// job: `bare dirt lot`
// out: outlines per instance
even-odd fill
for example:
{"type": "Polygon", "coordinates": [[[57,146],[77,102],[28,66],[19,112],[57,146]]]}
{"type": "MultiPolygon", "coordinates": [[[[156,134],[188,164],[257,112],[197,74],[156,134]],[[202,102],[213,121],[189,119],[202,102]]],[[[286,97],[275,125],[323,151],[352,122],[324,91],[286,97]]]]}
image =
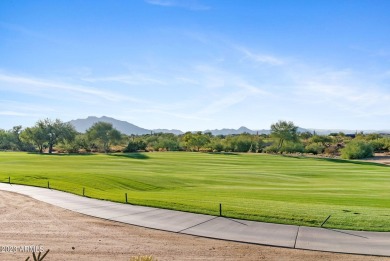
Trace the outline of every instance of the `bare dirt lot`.
{"type": "Polygon", "coordinates": [[[361,256],[329,253],[271,247],[216,240],[149,229],[99,219],[76,213],[35,200],[25,196],[13,193],[0,191],[0,220],[1,224],[0,243],[1,250],[0,259],[5,261],[18,260],[25,260],[29,256],[33,260],[31,253],[18,251],[14,253],[4,252],[4,246],[18,247],[23,246],[42,246],[44,251],[51,249],[43,261],[60,260],[130,260],[131,256],[144,255],[152,255],[159,260],[297,260],[301,261],[312,260],[390,260],[384,257],[361,256]]]}

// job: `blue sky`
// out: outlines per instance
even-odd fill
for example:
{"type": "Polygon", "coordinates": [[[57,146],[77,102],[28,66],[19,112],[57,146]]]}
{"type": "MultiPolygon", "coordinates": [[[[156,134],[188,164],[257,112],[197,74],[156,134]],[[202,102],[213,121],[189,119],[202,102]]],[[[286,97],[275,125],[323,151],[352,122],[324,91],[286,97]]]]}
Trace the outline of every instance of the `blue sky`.
{"type": "Polygon", "coordinates": [[[32,126],[39,118],[59,118],[64,121],[91,116],[108,116],[128,121],[144,128],[173,128],[185,131],[246,126],[252,129],[267,128],[277,120],[290,120],[300,127],[330,129],[390,129],[390,0],[351,1],[327,0],[322,1],[204,0],[43,0],[29,1],[2,0],[0,4],[0,128],[8,129],[15,125],[32,126]]]}

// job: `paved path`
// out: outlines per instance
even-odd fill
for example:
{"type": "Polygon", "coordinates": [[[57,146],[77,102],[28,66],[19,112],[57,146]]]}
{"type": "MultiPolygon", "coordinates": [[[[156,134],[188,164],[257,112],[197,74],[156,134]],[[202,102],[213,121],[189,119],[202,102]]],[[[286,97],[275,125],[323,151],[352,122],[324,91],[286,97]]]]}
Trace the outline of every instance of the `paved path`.
{"type": "Polygon", "coordinates": [[[259,244],[292,248],[371,255],[390,256],[390,233],[378,232],[368,232],[340,230],[275,224],[241,220],[169,210],[123,204],[77,196],[72,194],[49,189],[0,183],[0,189],[26,195],[38,200],[80,213],[109,220],[117,221],[129,224],[168,231],[205,237],[259,244]]]}

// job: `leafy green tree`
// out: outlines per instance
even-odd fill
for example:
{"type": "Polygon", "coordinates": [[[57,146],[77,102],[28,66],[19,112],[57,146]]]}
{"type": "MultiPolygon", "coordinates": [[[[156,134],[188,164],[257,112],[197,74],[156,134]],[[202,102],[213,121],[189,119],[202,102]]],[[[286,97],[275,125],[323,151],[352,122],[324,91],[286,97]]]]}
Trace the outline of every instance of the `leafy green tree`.
{"type": "Polygon", "coordinates": [[[299,137],[302,139],[306,140],[312,137],[313,135],[311,132],[307,131],[305,132],[303,132],[299,134],[299,137]]]}
{"type": "Polygon", "coordinates": [[[39,153],[43,153],[43,151],[46,141],[46,134],[45,134],[43,129],[42,129],[37,126],[33,126],[35,127],[29,127],[23,130],[20,136],[21,140],[27,143],[31,143],[35,145],[38,149],[39,153]]]}
{"type": "Polygon", "coordinates": [[[216,152],[220,152],[225,150],[224,147],[223,143],[223,139],[220,137],[213,137],[210,141],[210,147],[212,150],[212,151],[216,152]]]}
{"type": "Polygon", "coordinates": [[[188,132],[184,134],[182,139],[183,139],[187,148],[187,150],[192,150],[199,151],[201,147],[202,147],[209,143],[210,141],[210,134],[202,134],[202,132],[198,132],[194,134],[190,132],[188,132]]]}
{"type": "Polygon", "coordinates": [[[78,133],[73,140],[65,140],[60,143],[55,147],[58,148],[62,151],[70,153],[78,153],[82,150],[86,152],[91,152],[90,143],[86,135],[87,134],[84,134],[78,133]]]}
{"type": "Polygon", "coordinates": [[[52,153],[54,145],[62,141],[73,141],[77,133],[74,127],[69,123],[65,123],[58,119],[54,121],[53,121],[49,119],[45,119],[45,120],[38,121],[38,126],[43,129],[44,133],[45,133],[48,145],[49,151],[49,153],[52,153]]]}
{"type": "Polygon", "coordinates": [[[4,130],[0,129],[0,149],[3,150],[10,150],[12,147],[12,141],[10,133],[4,130]]]}
{"type": "Polygon", "coordinates": [[[53,121],[49,119],[44,119],[37,122],[34,127],[27,128],[20,134],[20,138],[25,141],[34,143],[38,148],[39,152],[42,153],[43,149],[46,145],[49,149],[49,153],[53,153],[53,148],[58,142],[71,141],[75,138],[76,132],[74,128],[71,124],[67,123],[63,123],[61,120],[57,119],[53,121]]]}
{"type": "Polygon", "coordinates": [[[96,141],[102,147],[104,152],[107,153],[109,152],[111,144],[115,144],[120,141],[122,137],[120,132],[114,128],[113,128],[112,124],[104,122],[97,122],[87,130],[86,134],[91,141],[96,141]]]}
{"type": "Polygon", "coordinates": [[[241,134],[237,136],[236,136],[232,139],[234,140],[233,151],[236,152],[246,152],[251,151],[253,146],[256,146],[254,145],[253,144],[253,140],[252,135],[246,134],[241,134]]]}
{"type": "Polygon", "coordinates": [[[271,125],[271,136],[279,140],[277,147],[279,151],[280,149],[283,145],[284,141],[289,141],[294,142],[298,140],[298,138],[297,131],[298,127],[294,125],[294,123],[290,121],[289,122],[285,121],[278,121],[278,122],[271,125]]]}

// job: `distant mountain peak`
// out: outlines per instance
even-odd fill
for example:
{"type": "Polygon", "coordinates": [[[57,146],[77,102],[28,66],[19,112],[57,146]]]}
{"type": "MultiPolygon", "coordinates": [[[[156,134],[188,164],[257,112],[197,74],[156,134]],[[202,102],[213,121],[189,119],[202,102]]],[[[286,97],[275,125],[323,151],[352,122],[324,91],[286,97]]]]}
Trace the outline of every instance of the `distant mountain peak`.
{"type": "Polygon", "coordinates": [[[225,128],[221,129],[207,130],[203,132],[210,132],[214,135],[238,135],[243,133],[256,134],[268,134],[271,132],[268,130],[252,130],[244,126],[239,127],[241,128],[235,129],[229,129],[225,128]]]}
{"type": "Polygon", "coordinates": [[[81,119],[71,120],[69,123],[73,125],[78,132],[84,133],[94,124],[98,122],[103,122],[110,123],[118,130],[122,133],[128,135],[138,135],[151,134],[152,132],[157,133],[172,133],[176,135],[184,134],[179,130],[158,129],[154,130],[145,129],[135,125],[126,121],[118,120],[114,118],[106,116],[97,117],[95,116],[89,116],[85,119],[81,119]]]}
{"type": "Polygon", "coordinates": [[[94,124],[98,122],[104,122],[112,124],[114,128],[127,135],[135,134],[137,135],[148,134],[152,131],[137,126],[128,122],[115,119],[110,117],[105,116],[99,117],[101,118],[94,116],[89,116],[85,119],[79,119],[70,121],[69,123],[73,125],[78,132],[82,132],[83,134],[87,130],[94,124]]]}

